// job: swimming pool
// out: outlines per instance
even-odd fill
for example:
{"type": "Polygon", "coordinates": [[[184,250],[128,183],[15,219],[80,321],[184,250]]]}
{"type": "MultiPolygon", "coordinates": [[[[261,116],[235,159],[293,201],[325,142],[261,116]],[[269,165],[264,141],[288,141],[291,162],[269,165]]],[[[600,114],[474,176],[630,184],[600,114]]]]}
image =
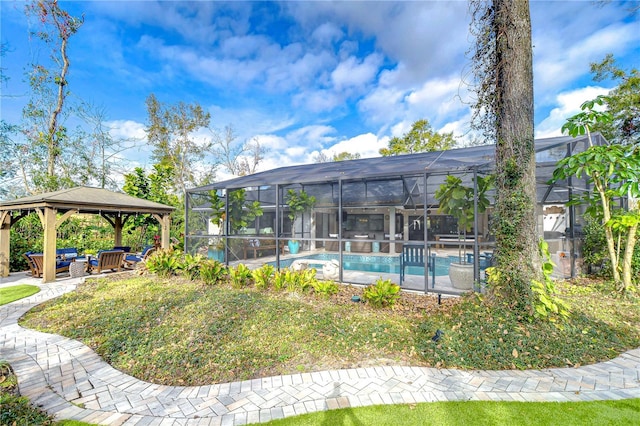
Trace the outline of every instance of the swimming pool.
{"type": "MultiPolygon", "coordinates": [[[[343,257],[343,266],[344,270],[398,274],[400,273],[399,255],[391,256],[371,256],[363,255],[345,254],[343,257]]],[[[318,253],[301,258],[280,260],[281,267],[289,267],[295,259],[311,259],[310,266],[320,269],[321,265],[314,265],[312,260],[326,261],[339,259],[338,254],[326,253],[318,253]]],[[[449,264],[458,260],[456,255],[451,257],[436,257],[435,272],[435,276],[448,276],[449,264]]],[[[405,269],[405,273],[411,275],[424,275],[424,267],[409,266],[405,269]]],[[[270,264],[275,266],[275,262],[269,262],[270,264]]]]}

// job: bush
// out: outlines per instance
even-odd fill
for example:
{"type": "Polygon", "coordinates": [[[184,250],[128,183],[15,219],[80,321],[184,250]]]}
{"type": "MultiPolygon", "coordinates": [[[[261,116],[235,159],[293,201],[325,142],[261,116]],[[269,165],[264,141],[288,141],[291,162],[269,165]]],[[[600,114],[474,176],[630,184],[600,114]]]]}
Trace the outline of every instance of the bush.
{"type": "Polygon", "coordinates": [[[274,266],[265,263],[262,267],[257,269],[252,272],[252,276],[256,287],[260,289],[267,289],[269,286],[273,278],[275,270],[274,266]]]}
{"type": "Polygon", "coordinates": [[[338,285],[333,281],[327,280],[325,281],[316,281],[312,283],[315,292],[321,297],[328,298],[332,295],[337,294],[339,290],[338,285]]]}
{"type": "Polygon", "coordinates": [[[205,259],[201,262],[200,269],[200,279],[204,281],[205,284],[212,285],[216,284],[226,279],[227,273],[228,272],[226,266],[220,262],[212,259],[205,259]]]}
{"type": "Polygon", "coordinates": [[[317,281],[315,277],[316,273],[317,272],[315,268],[296,271],[289,269],[285,270],[285,280],[286,286],[288,291],[293,292],[306,292],[313,288],[313,283],[317,281]]]}
{"type": "Polygon", "coordinates": [[[392,283],[390,279],[382,280],[381,278],[376,281],[376,283],[365,288],[363,296],[365,301],[376,307],[393,306],[400,296],[399,297],[400,286],[392,283]]]}
{"type": "Polygon", "coordinates": [[[197,279],[200,276],[202,263],[205,259],[201,254],[192,255],[187,253],[182,261],[181,267],[182,273],[192,281],[197,279]]]}
{"type": "Polygon", "coordinates": [[[163,277],[168,277],[176,274],[177,271],[182,268],[181,253],[171,250],[158,250],[150,256],[146,261],[146,266],[149,271],[163,277]]]}
{"type": "Polygon", "coordinates": [[[247,266],[243,264],[238,264],[236,268],[231,267],[229,270],[229,276],[231,280],[231,283],[234,288],[241,288],[249,284],[249,281],[252,276],[251,270],[247,266]]]}

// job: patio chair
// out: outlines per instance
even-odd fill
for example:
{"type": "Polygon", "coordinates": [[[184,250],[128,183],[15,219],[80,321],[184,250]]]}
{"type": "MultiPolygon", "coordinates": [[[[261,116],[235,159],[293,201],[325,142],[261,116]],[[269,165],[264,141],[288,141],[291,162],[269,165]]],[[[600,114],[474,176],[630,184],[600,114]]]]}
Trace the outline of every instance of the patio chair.
{"type": "Polygon", "coordinates": [[[91,272],[95,271],[100,274],[103,270],[116,270],[119,272],[123,267],[123,262],[125,254],[124,250],[107,250],[103,251],[100,251],[95,258],[89,258],[89,267],[91,268],[91,272]]]}
{"type": "Polygon", "coordinates": [[[139,262],[144,261],[152,254],[156,251],[155,246],[146,246],[140,254],[126,254],[124,261],[124,267],[132,269],[136,266],[139,262]]]}
{"type": "MultiPolygon", "coordinates": [[[[44,269],[43,254],[41,253],[32,253],[28,252],[23,255],[27,258],[31,270],[32,276],[40,278],[42,275],[44,269]]],[[[56,260],[56,273],[67,272],[69,271],[69,265],[75,260],[74,259],[70,260],[56,260]]]]}

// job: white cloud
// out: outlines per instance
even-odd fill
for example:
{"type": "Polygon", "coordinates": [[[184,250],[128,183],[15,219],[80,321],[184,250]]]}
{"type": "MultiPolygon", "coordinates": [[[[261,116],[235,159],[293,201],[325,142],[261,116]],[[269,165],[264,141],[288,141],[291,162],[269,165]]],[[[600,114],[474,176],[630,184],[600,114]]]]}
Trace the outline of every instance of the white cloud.
{"type": "Polygon", "coordinates": [[[131,120],[114,120],[104,123],[108,126],[110,135],[115,139],[138,140],[145,140],[146,136],[145,125],[141,123],[131,120]]]}
{"type": "Polygon", "coordinates": [[[352,56],[340,63],[331,74],[331,78],[335,89],[339,91],[352,87],[361,87],[369,84],[375,77],[382,62],[383,58],[378,54],[372,54],[361,60],[352,56]]]}
{"type": "Polygon", "coordinates": [[[561,128],[569,117],[573,116],[581,111],[580,107],[585,101],[593,99],[600,95],[606,95],[611,89],[600,87],[594,87],[590,86],[572,91],[561,93],[557,95],[556,102],[558,106],[550,111],[549,115],[536,126],[536,138],[542,138],[562,135],[561,128]]]}

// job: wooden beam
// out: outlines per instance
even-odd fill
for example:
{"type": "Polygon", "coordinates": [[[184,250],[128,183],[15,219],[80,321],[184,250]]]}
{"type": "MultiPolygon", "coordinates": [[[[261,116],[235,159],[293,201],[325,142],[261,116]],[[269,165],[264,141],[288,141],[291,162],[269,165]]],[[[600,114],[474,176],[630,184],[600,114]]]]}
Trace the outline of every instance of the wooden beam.
{"type": "Polygon", "coordinates": [[[76,214],[80,211],[77,210],[70,210],[65,213],[59,218],[57,220],[55,226],[56,229],[58,229],[61,224],[68,219],[71,215],[76,214]]]}
{"type": "Polygon", "coordinates": [[[157,214],[153,214],[153,216],[159,223],[161,227],[161,248],[166,249],[170,249],[170,227],[171,221],[170,214],[165,214],[161,216],[157,214]]]}

